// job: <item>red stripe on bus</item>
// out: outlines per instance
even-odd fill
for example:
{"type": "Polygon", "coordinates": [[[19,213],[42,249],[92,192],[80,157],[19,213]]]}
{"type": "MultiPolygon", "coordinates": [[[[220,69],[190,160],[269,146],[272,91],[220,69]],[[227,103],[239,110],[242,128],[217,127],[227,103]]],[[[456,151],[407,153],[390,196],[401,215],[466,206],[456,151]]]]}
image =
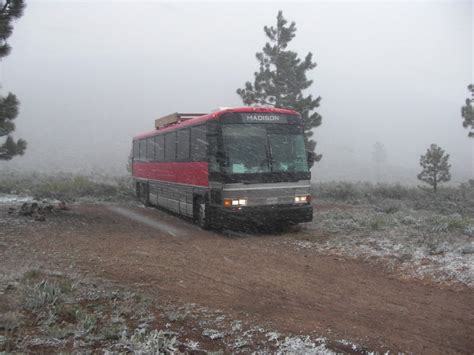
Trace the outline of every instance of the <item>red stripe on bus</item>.
{"type": "Polygon", "coordinates": [[[133,164],[133,177],[159,181],[178,183],[199,186],[208,186],[209,182],[208,175],[208,162],[163,162],[159,163],[137,162],[133,164]]]}

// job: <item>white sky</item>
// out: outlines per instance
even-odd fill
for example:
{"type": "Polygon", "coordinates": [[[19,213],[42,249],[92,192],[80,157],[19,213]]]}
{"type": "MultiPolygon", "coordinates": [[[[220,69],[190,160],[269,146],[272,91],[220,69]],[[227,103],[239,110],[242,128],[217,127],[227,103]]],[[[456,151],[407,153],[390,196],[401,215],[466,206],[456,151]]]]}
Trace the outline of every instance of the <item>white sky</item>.
{"type": "Polygon", "coordinates": [[[26,155],[7,163],[0,163],[0,168],[123,173],[133,134],[152,128],[155,117],[177,111],[207,112],[219,106],[241,106],[241,100],[234,91],[252,78],[258,67],[255,55],[265,44],[263,25],[274,25],[277,12],[282,9],[287,20],[295,21],[298,29],[290,47],[302,56],[311,50],[318,65],[309,75],[316,82],[308,92],[322,97],[320,111],[324,123],[317,129],[318,151],[324,155],[322,162],[312,170],[316,180],[364,180],[373,178],[372,149],[376,140],[385,144],[388,158],[384,177],[389,181],[413,181],[418,170],[419,157],[434,142],[451,154],[454,183],[474,177],[474,139],[467,139],[467,130],[463,129],[460,109],[468,95],[467,85],[473,81],[473,3],[469,1],[370,2],[366,1],[324,2],[96,2],[67,1],[59,2],[30,1],[9,42],[13,48],[12,53],[1,62],[2,95],[10,91],[19,97],[21,104],[15,136],[25,138],[29,144],[26,155]]]}

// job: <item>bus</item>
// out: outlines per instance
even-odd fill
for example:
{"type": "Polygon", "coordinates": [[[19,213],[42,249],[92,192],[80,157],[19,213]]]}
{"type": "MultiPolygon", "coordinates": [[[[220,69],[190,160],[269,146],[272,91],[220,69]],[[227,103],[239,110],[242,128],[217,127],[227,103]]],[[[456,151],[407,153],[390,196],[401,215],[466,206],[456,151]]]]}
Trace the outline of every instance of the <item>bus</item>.
{"type": "Polygon", "coordinates": [[[190,217],[203,229],[222,228],[229,222],[254,222],[258,224],[294,224],[311,221],[313,217],[310,190],[311,174],[309,168],[313,155],[306,152],[301,115],[293,110],[262,107],[243,107],[239,108],[225,108],[209,114],[183,114],[175,113],[155,120],[155,130],[133,137],[132,174],[138,200],[147,205],[158,206],[178,214],[190,217]]]}

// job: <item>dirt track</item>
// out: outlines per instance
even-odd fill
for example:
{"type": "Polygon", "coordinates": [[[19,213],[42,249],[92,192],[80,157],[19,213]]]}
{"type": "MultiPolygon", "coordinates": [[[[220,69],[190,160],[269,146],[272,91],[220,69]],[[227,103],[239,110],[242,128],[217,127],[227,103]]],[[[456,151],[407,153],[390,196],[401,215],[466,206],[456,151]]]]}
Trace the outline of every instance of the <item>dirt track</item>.
{"type": "Polygon", "coordinates": [[[365,262],[324,255],[306,254],[284,243],[285,235],[204,232],[185,220],[155,209],[91,205],[75,206],[72,211],[49,218],[47,222],[33,222],[9,227],[0,233],[0,259],[5,268],[46,265],[52,268],[70,267],[82,274],[89,274],[141,289],[162,299],[185,303],[190,302],[222,310],[237,317],[251,319],[262,324],[269,324],[276,330],[298,334],[318,334],[333,339],[346,339],[371,350],[425,353],[471,353],[474,349],[474,292],[467,288],[451,289],[417,281],[400,280],[381,268],[365,262]]]}

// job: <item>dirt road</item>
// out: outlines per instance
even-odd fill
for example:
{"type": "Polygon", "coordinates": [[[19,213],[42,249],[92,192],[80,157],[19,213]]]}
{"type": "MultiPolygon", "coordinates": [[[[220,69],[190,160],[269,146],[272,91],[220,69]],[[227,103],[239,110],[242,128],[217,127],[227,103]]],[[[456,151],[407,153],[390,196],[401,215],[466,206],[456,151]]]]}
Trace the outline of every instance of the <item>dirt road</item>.
{"type": "Polygon", "coordinates": [[[125,206],[80,205],[65,213],[52,216],[45,222],[32,222],[8,225],[0,234],[0,259],[4,267],[26,268],[40,264],[55,268],[68,267],[82,274],[91,274],[142,290],[161,299],[185,303],[190,302],[221,310],[237,317],[255,320],[261,324],[270,324],[274,329],[295,334],[318,334],[333,339],[346,339],[371,350],[385,351],[389,350],[431,354],[438,353],[472,353],[474,349],[474,291],[468,287],[448,288],[413,280],[401,280],[381,268],[367,262],[326,255],[308,254],[282,241],[290,238],[286,235],[246,233],[204,232],[188,221],[159,210],[125,206]]]}

